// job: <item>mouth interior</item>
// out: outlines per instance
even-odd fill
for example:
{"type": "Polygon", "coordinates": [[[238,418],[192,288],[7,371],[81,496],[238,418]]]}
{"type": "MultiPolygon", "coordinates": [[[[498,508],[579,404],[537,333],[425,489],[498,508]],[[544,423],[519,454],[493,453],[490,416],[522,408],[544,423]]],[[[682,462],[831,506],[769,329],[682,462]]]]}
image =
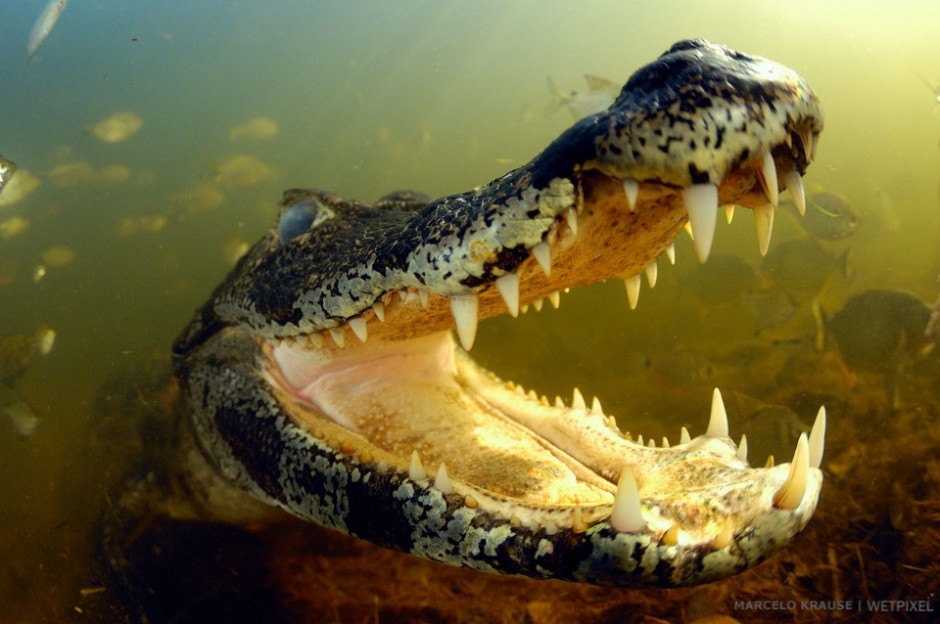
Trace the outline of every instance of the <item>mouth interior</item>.
{"type": "MultiPolygon", "coordinates": [[[[386,461],[403,470],[413,470],[415,453],[430,476],[444,463],[451,480],[496,499],[508,499],[533,508],[578,507],[599,517],[610,511],[624,464],[632,465],[643,499],[658,499],[660,512],[671,506],[677,482],[690,492],[724,487],[732,492],[740,483],[751,482],[750,493],[766,492],[748,504],[752,509],[773,507],[772,495],[787,479],[786,465],[773,470],[753,470],[736,453],[737,447],[726,437],[702,437],[663,449],[644,446],[627,439],[597,405],[587,405],[577,393],[569,404],[534,395],[479,368],[454,342],[451,310],[447,297],[410,292],[387,295],[381,321],[368,315],[369,342],[347,339],[341,344],[326,335],[311,336],[308,340],[265,344],[269,378],[295,406],[293,415],[308,429],[351,449],[366,449],[370,457],[386,461]],[[768,482],[767,487],[753,488],[755,481],[768,482]]],[[[559,216],[544,237],[552,252],[549,272],[534,256],[518,266],[521,305],[537,303],[563,289],[611,278],[627,278],[640,274],[668,249],[688,218],[681,188],[655,182],[641,182],[632,208],[626,196],[623,181],[597,171],[585,171],[581,180],[583,196],[574,229],[569,216],[559,216]]],[[[744,162],[718,185],[718,202],[759,209],[769,203],[756,163],[744,162]]],[[[481,318],[506,313],[506,303],[492,284],[479,294],[478,314],[481,318]]],[[[778,171],[795,171],[788,147],[772,151],[778,171]]],[[[664,518],[665,529],[673,522],[664,518]]]]}

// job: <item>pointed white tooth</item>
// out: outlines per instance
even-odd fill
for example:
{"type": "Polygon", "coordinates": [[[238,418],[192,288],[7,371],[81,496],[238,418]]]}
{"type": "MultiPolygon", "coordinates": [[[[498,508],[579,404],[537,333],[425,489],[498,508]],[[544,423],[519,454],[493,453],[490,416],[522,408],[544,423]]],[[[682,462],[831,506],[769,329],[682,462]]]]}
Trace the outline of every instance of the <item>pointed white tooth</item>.
{"type": "Polygon", "coordinates": [[[690,442],[691,438],[687,428],[683,426],[680,431],[680,444],[685,444],[690,442]]]}
{"type": "Polygon", "coordinates": [[[737,458],[742,461],[747,462],[748,447],[747,446],[747,439],[745,434],[742,434],[741,440],[738,446],[736,454],[737,458]]]}
{"type": "Polygon", "coordinates": [[[689,223],[692,229],[694,244],[699,262],[705,262],[710,252],[714,236],[717,218],[718,206],[718,188],[713,184],[695,184],[682,190],[684,203],[689,216],[689,223]]]}
{"type": "Polygon", "coordinates": [[[623,279],[626,287],[630,309],[632,310],[636,309],[640,292],[641,283],[641,279],[639,274],[623,279]]]}
{"type": "Polygon", "coordinates": [[[719,389],[715,388],[713,392],[713,397],[711,407],[710,419],[707,427],[706,436],[714,438],[721,438],[728,437],[729,433],[729,428],[727,415],[719,389]]]}
{"type": "Polygon", "coordinates": [[[658,266],[655,260],[651,264],[647,265],[644,270],[650,289],[654,288],[657,282],[658,274],[658,266]]]}
{"type": "Polygon", "coordinates": [[[575,208],[568,208],[564,213],[564,217],[567,225],[573,234],[576,236],[578,232],[577,212],[575,208]]]}
{"type": "Polygon", "coordinates": [[[726,204],[724,207],[725,211],[727,224],[729,225],[732,223],[735,211],[735,204],[726,204]]]}
{"type": "Polygon", "coordinates": [[[645,442],[644,438],[642,434],[638,434],[636,442],[639,446],[645,446],[645,442]]]}
{"type": "Polygon", "coordinates": [[[522,304],[519,309],[521,314],[525,314],[527,313],[529,309],[529,305],[527,304],[522,304]]]}
{"type": "Polygon", "coordinates": [[[771,204],[756,208],[753,210],[758,237],[759,247],[761,255],[765,256],[769,248],[773,226],[775,209],[771,204]]]}
{"type": "Polygon", "coordinates": [[[636,482],[632,467],[626,466],[620,476],[609,522],[614,529],[621,532],[634,532],[640,530],[645,524],[642,514],[641,505],[636,482]]]}
{"type": "Polygon", "coordinates": [[[662,448],[670,448],[670,444],[668,439],[665,435],[662,438],[662,448]]]}
{"type": "Polygon", "coordinates": [[[538,396],[534,389],[530,389],[528,393],[526,393],[527,398],[533,401],[538,402],[538,396]]]}
{"type": "Polygon", "coordinates": [[[544,301],[543,299],[539,299],[532,302],[532,306],[536,312],[540,312],[541,311],[543,307],[544,301]]]}
{"type": "Polygon", "coordinates": [[[669,261],[671,265],[675,265],[675,245],[673,241],[666,249],[666,254],[669,261]]]}
{"type": "Polygon", "coordinates": [[[430,292],[426,290],[422,289],[418,291],[418,292],[422,308],[426,309],[429,304],[429,298],[430,292]]]}
{"type": "Polygon", "coordinates": [[[654,438],[650,438],[647,443],[647,446],[650,448],[656,448],[656,443],[654,438]]]}
{"type": "Polygon", "coordinates": [[[824,406],[819,409],[809,437],[809,466],[812,468],[819,468],[824,454],[824,448],[826,424],[826,410],[824,406]]]}
{"type": "Polygon", "coordinates": [[[558,409],[564,409],[565,407],[564,403],[560,396],[556,396],[555,399],[554,407],[558,409]]]}
{"type": "Polygon", "coordinates": [[[427,474],[424,468],[417,451],[413,451],[410,459],[409,470],[409,478],[415,481],[419,481],[427,479],[427,474]]]}
{"type": "Polygon", "coordinates": [[[776,169],[773,158],[769,151],[765,151],[761,156],[760,167],[758,171],[758,177],[763,187],[769,201],[772,206],[776,207],[779,200],[779,187],[776,169]]]}
{"type": "Polygon", "coordinates": [[[624,193],[628,203],[629,211],[634,212],[635,210],[639,187],[638,182],[632,179],[624,179],[622,182],[624,193]]]}
{"type": "Polygon", "coordinates": [[[457,333],[462,347],[468,351],[471,349],[476,335],[478,319],[478,297],[474,294],[468,295],[456,295],[449,298],[452,314],[455,321],[457,333]]]}
{"type": "Polygon", "coordinates": [[[434,486],[444,494],[449,494],[453,492],[453,487],[447,472],[446,465],[442,462],[439,467],[435,477],[434,486]]]}
{"type": "Polygon", "coordinates": [[[603,416],[604,415],[602,407],[599,400],[596,396],[592,398],[592,403],[590,412],[595,415],[603,416]]]}
{"type": "Polygon", "coordinates": [[[586,404],[584,399],[581,393],[576,386],[573,391],[572,409],[586,410],[586,404]]]}
{"type": "Polygon", "coordinates": [[[785,187],[789,192],[798,212],[801,216],[805,215],[805,193],[801,175],[796,170],[792,170],[784,174],[783,180],[785,187]]]}
{"type": "Polygon", "coordinates": [[[775,494],[773,498],[774,505],[782,509],[794,509],[800,505],[805,494],[808,482],[809,462],[809,453],[807,437],[804,432],[800,437],[791,463],[786,481],[775,494]]]}
{"type": "Polygon", "coordinates": [[[551,273],[551,253],[548,243],[543,241],[539,243],[530,249],[530,253],[535,259],[538,264],[541,268],[546,277],[550,277],[551,273]]]}
{"type": "Polygon", "coordinates": [[[520,296],[518,275],[510,273],[499,277],[495,283],[498,290],[509,312],[512,317],[517,317],[519,313],[519,302],[520,296]]]}
{"type": "Polygon", "coordinates": [[[548,299],[554,309],[558,309],[560,306],[560,291],[555,291],[548,296],[548,299]]]}
{"type": "Polygon", "coordinates": [[[383,302],[377,302],[372,305],[372,308],[375,314],[377,319],[381,322],[385,322],[385,307],[383,302]]]}
{"type": "Polygon", "coordinates": [[[344,333],[342,329],[338,327],[329,328],[329,332],[335,344],[340,348],[344,348],[345,341],[344,338],[344,333]]]}
{"type": "Polygon", "coordinates": [[[348,325],[355,335],[361,342],[365,343],[368,337],[366,320],[361,317],[356,317],[348,321],[348,325]]]}

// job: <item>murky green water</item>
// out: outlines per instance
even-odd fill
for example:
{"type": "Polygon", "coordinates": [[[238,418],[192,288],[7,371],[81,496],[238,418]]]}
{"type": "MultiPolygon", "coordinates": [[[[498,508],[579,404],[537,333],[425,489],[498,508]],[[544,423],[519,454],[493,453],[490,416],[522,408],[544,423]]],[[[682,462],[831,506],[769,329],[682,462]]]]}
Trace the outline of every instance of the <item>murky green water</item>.
{"type": "MultiPolygon", "coordinates": [[[[622,81],[677,40],[697,35],[782,62],[810,80],[828,114],[816,161],[805,179],[808,191],[829,190],[847,196],[864,219],[855,235],[823,246],[835,258],[852,251],[852,278],[833,268],[818,299],[830,315],[853,293],[876,287],[905,289],[932,303],[940,270],[940,103],[927,84],[940,84],[937,32],[940,4],[908,2],[904,11],[876,2],[819,3],[551,2],[222,2],[74,0],[32,62],[25,64],[26,37],[45,2],[38,0],[0,7],[0,151],[39,183],[33,191],[0,208],[0,223],[19,216],[29,227],[0,241],[0,334],[32,333],[40,322],[57,330],[56,346],[47,357],[36,357],[16,389],[43,420],[34,434],[21,440],[6,419],[0,426],[0,621],[107,620],[114,598],[97,563],[92,527],[110,494],[96,455],[86,454],[104,384],[121,372],[167,360],[173,338],[231,265],[231,249],[259,237],[276,217],[274,205],[284,188],[310,185],[369,201],[394,188],[418,188],[435,196],[469,189],[527,161],[574,120],[545,86],[549,76],[564,91],[584,89],[584,72],[622,81]],[[141,128],[113,143],[100,140],[94,124],[123,111],[142,119],[141,128]],[[57,246],[74,252],[67,263],[42,254],[57,246]]],[[[779,299],[711,303],[694,294],[700,279],[690,240],[681,235],[676,267],[661,264],[656,291],[644,287],[638,311],[629,312],[621,284],[608,283],[563,296],[561,309],[483,323],[475,353],[485,364],[547,394],[569,396],[572,385],[594,395],[633,432],[676,436],[680,424],[698,424],[714,384],[774,402],[773,381],[783,368],[767,345],[811,352],[814,328],[807,301],[797,301],[791,317],[779,299]],[[775,314],[790,318],[767,328],[759,319],[775,314]],[[773,373],[760,373],[769,356],[773,373]]],[[[713,256],[735,254],[756,268],[761,264],[750,214],[718,230],[713,256]]],[[[795,219],[779,214],[771,247],[807,237],[795,219]]],[[[843,396],[851,392],[826,378],[826,387],[806,390],[843,396]]],[[[914,395],[906,400],[931,404],[937,396],[914,395]]],[[[95,438],[99,450],[122,441],[95,438]]]]}

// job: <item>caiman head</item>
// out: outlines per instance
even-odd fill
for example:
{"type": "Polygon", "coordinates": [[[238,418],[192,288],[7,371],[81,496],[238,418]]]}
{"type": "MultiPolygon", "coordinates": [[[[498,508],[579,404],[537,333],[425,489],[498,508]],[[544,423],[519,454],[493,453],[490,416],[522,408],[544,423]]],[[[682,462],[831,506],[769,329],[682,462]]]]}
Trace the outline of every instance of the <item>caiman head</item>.
{"type": "Polygon", "coordinates": [[[623,278],[634,304],[642,273],[654,280],[659,256],[672,253],[674,239],[688,221],[700,260],[708,255],[720,205],[753,209],[761,248],[767,249],[779,191],[787,190],[803,205],[801,176],[812,159],[823,122],[817,96],[797,74],[778,64],[702,41],[683,41],[632,76],[610,109],[580,120],[526,165],[471,191],[430,201],[417,194],[397,193],[372,205],[317,191],[286,191],[280,223],[245,256],[176,342],[176,362],[197,440],[220,473],[256,497],[305,519],[431,559],[493,572],[609,584],[677,586],[714,580],[758,564],[803,529],[815,509],[822,482],[823,410],[810,435],[801,437],[791,464],[750,468],[745,446],[733,443],[717,389],[705,435],[643,445],[624,435],[595,399],[590,405],[575,388],[571,401],[550,401],[479,368],[468,356],[480,318],[507,313],[515,317],[525,305],[556,299],[560,290],[611,278],[623,278]]]}

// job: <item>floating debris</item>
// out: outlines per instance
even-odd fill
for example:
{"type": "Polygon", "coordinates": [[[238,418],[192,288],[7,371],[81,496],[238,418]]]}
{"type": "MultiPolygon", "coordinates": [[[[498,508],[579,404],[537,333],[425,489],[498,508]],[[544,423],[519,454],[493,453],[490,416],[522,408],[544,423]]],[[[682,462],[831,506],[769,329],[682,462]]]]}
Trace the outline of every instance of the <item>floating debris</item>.
{"type": "Polygon", "coordinates": [[[64,246],[52,246],[43,251],[41,255],[41,259],[46,268],[60,268],[69,264],[75,259],[75,253],[71,248],[64,246]]]}
{"type": "Polygon", "coordinates": [[[16,164],[14,162],[7,159],[0,153],[0,190],[1,192],[13,175],[17,168],[16,164]]]}
{"type": "Polygon", "coordinates": [[[558,88],[549,76],[548,81],[548,86],[556,105],[563,106],[577,119],[605,110],[615,101],[622,89],[622,85],[601,77],[585,74],[584,78],[587,85],[587,91],[577,91],[565,92],[558,88]]]}
{"type": "Polygon", "coordinates": [[[15,215],[0,222],[0,238],[5,239],[10,239],[18,235],[24,231],[29,227],[29,221],[19,215],[15,215]]]}
{"type": "Polygon", "coordinates": [[[91,130],[92,134],[100,141],[111,144],[125,141],[139,131],[143,124],[143,119],[134,113],[126,112],[120,112],[111,115],[96,123],[91,130]]]}
{"type": "Polygon", "coordinates": [[[240,154],[230,158],[213,168],[215,175],[212,181],[227,190],[251,187],[263,182],[271,180],[277,176],[275,170],[253,155],[240,154]]]}
{"type": "Polygon", "coordinates": [[[29,36],[27,44],[27,64],[36,52],[42,45],[50,34],[67,5],[67,0],[50,0],[45,7],[34,25],[29,36]]]}
{"type": "Polygon", "coordinates": [[[38,188],[40,184],[40,179],[29,171],[21,169],[9,180],[9,182],[0,194],[0,207],[11,206],[21,201],[38,188]]]}
{"type": "Polygon", "coordinates": [[[241,124],[235,126],[230,129],[228,133],[229,142],[235,142],[241,140],[261,141],[270,139],[279,133],[279,125],[273,120],[264,116],[253,118],[241,124]]]}

